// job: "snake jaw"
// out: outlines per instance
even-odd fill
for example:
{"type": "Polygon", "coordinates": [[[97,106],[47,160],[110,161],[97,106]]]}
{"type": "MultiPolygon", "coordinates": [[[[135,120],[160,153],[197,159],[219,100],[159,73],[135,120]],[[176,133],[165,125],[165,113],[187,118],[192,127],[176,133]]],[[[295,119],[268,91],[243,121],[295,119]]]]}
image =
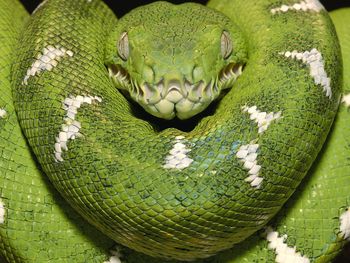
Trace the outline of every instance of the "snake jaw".
{"type": "Polygon", "coordinates": [[[235,64],[231,63],[223,69],[220,73],[219,78],[219,85],[221,88],[222,89],[231,88],[238,77],[242,74],[243,66],[242,64],[235,64]]]}
{"type": "Polygon", "coordinates": [[[216,81],[213,80],[208,83],[201,81],[195,84],[191,84],[188,80],[184,81],[182,85],[180,81],[169,81],[166,85],[162,79],[159,83],[153,85],[146,82],[140,85],[136,83],[132,82],[137,92],[130,91],[130,97],[137,102],[149,113],[157,117],[165,119],[170,119],[177,117],[180,119],[187,119],[203,111],[209,104],[219,96],[220,92],[216,81]]]}
{"type": "Polygon", "coordinates": [[[237,78],[241,75],[243,66],[244,65],[231,63],[223,68],[216,79],[212,78],[209,82],[202,80],[196,83],[192,83],[185,78],[182,80],[166,80],[162,79],[156,84],[145,82],[140,83],[136,80],[132,78],[124,68],[118,65],[108,65],[109,75],[117,88],[121,90],[129,96],[141,106],[149,113],[157,117],[165,119],[172,119],[177,116],[180,119],[186,119],[190,118],[206,109],[210,103],[219,97],[221,90],[232,87],[237,78]]]}
{"type": "Polygon", "coordinates": [[[110,79],[111,79],[116,87],[120,89],[127,89],[128,86],[130,86],[130,77],[127,71],[122,67],[118,65],[117,65],[112,64],[107,67],[110,79]]]}

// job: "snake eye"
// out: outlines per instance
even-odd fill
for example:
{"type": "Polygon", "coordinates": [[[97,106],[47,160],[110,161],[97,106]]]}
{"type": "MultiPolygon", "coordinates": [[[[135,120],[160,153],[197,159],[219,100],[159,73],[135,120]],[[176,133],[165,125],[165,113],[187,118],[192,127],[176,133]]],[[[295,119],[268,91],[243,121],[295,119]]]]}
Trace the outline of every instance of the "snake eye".
{"type": "Polygon", "coordinates": [[[121,58],[125,61],[128,59],[129,55],[129,43],[128,36],[127,32],[123,32],[120,37],[118,44],[118,53],[121,58]]]}
{"type": "Polygon", "coordinates": [[[223,58],[226,59],[231,55],[233,47],[232,46],[232,41],[230,36],[228,32],[224,30],[221,36],[221,53],[223,58]]]}

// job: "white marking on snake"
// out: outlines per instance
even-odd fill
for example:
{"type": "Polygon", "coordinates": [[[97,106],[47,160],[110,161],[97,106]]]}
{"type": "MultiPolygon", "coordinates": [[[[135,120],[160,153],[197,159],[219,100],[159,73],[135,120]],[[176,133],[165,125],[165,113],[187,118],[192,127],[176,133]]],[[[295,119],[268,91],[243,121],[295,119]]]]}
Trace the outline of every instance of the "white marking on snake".
{"type": "Polygon", "coordinates": [[[266,238],[269,243],[268,248],[275,251],[276,255],[275,262],[280,263],[308,263],[311,261],[306,256],[302,256],[300,252],[296,252],[296,247],[288,247],[286,243],[285,242],[287,238],[287,235],[283,235],[282,237],[279,237],[279,233],[275,231],[270,227],[268,227],[266,231],[266,238]]]}
{"type": "Polygon", "coordinates": [[[21,83],[27,86],[29,78],[36,75],[45,70],[50,71],[55,67],[57,66],[62,57],[66,57],[67,56],[71,57],[75,54],[70,50],[68,50],[62,47],[49,45],[43,49],[42,53],[39,53],[36,61],[34,61],[30,68],[27,71],[26,75],[21,83]]]}
{"type": "Polygon", "coordinates": [[[62,125],[62,129],[56,138],[56,142],[54,146],[55,150],[54,154],[56,162],[60,162],[64,161],[62,157],[62,151],[68,151],[67,144],[68,140],[73,140],[82,135],[79,132],[81,128],[81,123],[75,119],[78,110],[84,103],[88,104],[92,104],[93,101],[101,102],[102,100],[100,97],[96,96],[95,97],[91,96],[86,96],[84,97],[79,95],[75,97],[69,97],[64,100],[63,105],[63,109],[66,110],[66,115],[64,119],[65,123],[62,125]]]}
{"type": "Polygon", "coordinates": [[[32,13],[32,15],[36,13],[40,8],[46,4],[48,0],[45,0],[41,2],[35,9],[32,13]]]}
{"type": "Polygon", "coordinates": [[[350,107],[350,93],[348,94],[343,96],[342,101],[345,105],[346,107],[350,107]]]}
{"type": "Polygon", "coordinates": [[[245,179],[245,181],[250,183],[252,187],[260,188],[263,178],[258,176],[261,168],[261,166],[257,164],[257,156],[258,156],[257,152],[259,148],[259,144],[254,144],[256,143],[252,142],[249,144],[240,146],[237,153],[236,152],[236,157],[243,163],[244,167],[244,169],[248,170],[248,172],[249,176],[245,179]]]}
{"type": "Polygon", "coordinates": [[[301,60],[303,63],[308,65],[310,69],[310,74],[314,79],[315,84],[317,85],[321,85],[322,88],[328,98],[332,98],[332,90],[330,85],[331,81],[331,80],[327,75],[322,55],[318,50],[314,48],[310,51],[306,51],[302,53],[295,50],[291,52],[290,51],[279,53],[281,54],[288,58],[297,59],[297,60],[301,60]]]}
{"type": "Polygon", "coordinates": [[[0,118],[5,118],[6,117],[7,113],[5,109],[0,108],[0,118]]]}
{"type": "Polygon", "coordinates": [[[119,246],[118,248],[117,246],[115,250],[110,250],[111,257],[110,258],[108,261],[104,261],[104,263],[122,263],[121,259],[120,259],[122,256],[119,246]]]}
{"type": "Polygon", "coordinates": [[[1,199],[0,200],[0,224],[3,224],[5,220],[5,212],[6,214],[5,210],[5,206],[1,199]]]}
{"type": "Polygon", "coordinates": [[[262,133],[267,130],[268,126],[270,125],[272,121],[279,119],[281,116],[281,111],[280,111],[276,113],[272,112],[268,113],[266,112],[262,112],[256,108],[258,107],[256,106],[249,107],[247,106],[242,106],[243,112],[248,112],[250,115],[250,119],[256,122],[258,126],[258,133],[262,133]]]}
{"type": "Polygon", "coordinates": [[[115,256],[111,256],[109,260],[104,262],[105,263],[121,263],[121,261],[119,257],[115,256]]]}
{"type": "Polygon", "coordinates": [[[298,3],[296,3],[292,5],[283,5],[279,7],[271,9],[271,13],[273,14],[280,13],[284,13],[292,10],[295,11],[301,11],[305,12],[310,11],[319,12],[324,9],[323,5],[317,0],[306,0],[298,3]]]}
{"type": "Polygon", "coordinates": [[[350,241],[350,208],[348,208],[340,217],[340,233],[343,238],[350,241]]]}
{"type": "Polygon", "coordinates": [[[176,136],[175,139],[173,148],[170,151],[168,156],[166,156],[165,161],[166,162],[163,166],[163,168],[168,169],[176,169],[181,170],[190,166],[190,164],[194,161],[186,155],[192,150],[187,148],[184,141],[185,137],[181,136],[176,136]]]}

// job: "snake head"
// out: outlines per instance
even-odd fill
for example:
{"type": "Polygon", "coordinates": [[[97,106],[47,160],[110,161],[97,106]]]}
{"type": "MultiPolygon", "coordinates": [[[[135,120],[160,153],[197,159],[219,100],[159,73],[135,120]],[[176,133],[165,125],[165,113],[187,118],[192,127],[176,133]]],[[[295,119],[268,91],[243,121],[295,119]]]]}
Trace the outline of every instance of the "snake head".
{"type": "Polygon", "coordinates": [[[121,18],[109,38],[106,54],[106,63],[110,76],[116,87],[139,104],[148,112],[157,117],[165,119],[172,119],[176,117],[180,119],[187,119],[203,111],[210,103],[218,98],[224,89],[231,88],[237,78],[242,72],[242,68],[246,61],[247,53],[243,35],[239,29],[229,18],[218,12],[198,4],[190,3],[175,5],[164,2],[156,2],[134,10],[121,18]]]}

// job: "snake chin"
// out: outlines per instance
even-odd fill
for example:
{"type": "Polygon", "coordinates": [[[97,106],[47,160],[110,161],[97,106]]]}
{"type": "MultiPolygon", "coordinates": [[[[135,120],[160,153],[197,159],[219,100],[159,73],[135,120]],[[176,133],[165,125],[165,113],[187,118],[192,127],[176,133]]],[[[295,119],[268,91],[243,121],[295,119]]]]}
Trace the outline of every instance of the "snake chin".
{"type": "Polygon", "coordinates": [[[220,73],[209,81],[202,80],[196,83],[191,83],[188,79],[178,80],[174,79],[170,80],[162,79],[157,83],[153,84],[144,81],[140,83],[130,76],[127,71],[119,65],[114,65],[108,66],[109,75],[117,88],[127,97],[138,103],[144,110],[154,116],[162,119],[169,120],[176,118],[183,120],[191,118],[204,110],[222,94],[222,90],[227,89],[232,87],[237,79],[243,73],[243,64],[238,64],[230,63],[220,71],[220,73]]]}

